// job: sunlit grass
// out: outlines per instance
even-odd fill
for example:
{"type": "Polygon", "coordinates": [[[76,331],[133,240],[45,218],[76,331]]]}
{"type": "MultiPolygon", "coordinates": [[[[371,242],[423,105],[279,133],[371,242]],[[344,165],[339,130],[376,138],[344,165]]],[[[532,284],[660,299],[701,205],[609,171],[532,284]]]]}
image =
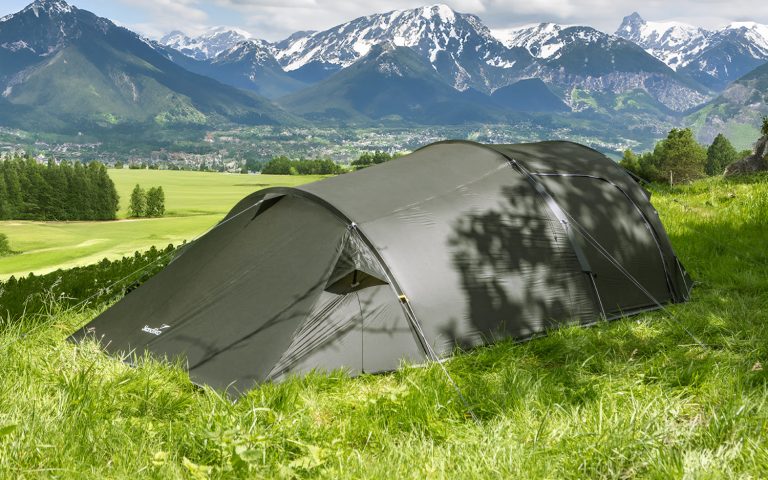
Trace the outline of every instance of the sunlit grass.
{"type": "Polygon", "coordinates": [[[56,312],[0,328],[0,475],[7,477],[163,478],[298,477],[351,478],[759,478],[768,477],[768,375],[768,255],[766,251],[768,176],[735,183],[717,179],[657,191],[653,198],[680,258],[697,282],[691,302],[670,307],[671,314],[656,312],[586,328],[567,328],[522,345],[508,342],[459,355],[445,364],[477,418],[475,422],[438,366],[407,367],[391,374],[348,378],[342,371],[260,386],[235,403],[215,391],[193,387],[181,366],[169,366],[147,358],[134,369],[100,352],[92,343],[77,347],[64,341],[67,335],[93,317],[98,311],[56,312]],[[683,325],[708,346],[702,349],[684,332],[683,325]]]}

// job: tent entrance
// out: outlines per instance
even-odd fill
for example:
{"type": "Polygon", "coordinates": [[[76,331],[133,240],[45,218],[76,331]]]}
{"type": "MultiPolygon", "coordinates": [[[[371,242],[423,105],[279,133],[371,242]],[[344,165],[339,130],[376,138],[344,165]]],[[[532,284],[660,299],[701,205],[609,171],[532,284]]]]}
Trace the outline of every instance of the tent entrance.
{"type": "Polygon", "coordinates": [[[362,289],[376,286],[387,285],[386,277],[378,262],[368,248],[354,231],[350,230],[345,240],[343,248],[326,284],[325,291],[339,295],[352,293],[362,289]]]}
{"type": "Polygon", "coordinates": [[[355,229],[350,229],[344,238],[336,262],[330,270],[323,292],[319,295],[306,319],[293,335],[291,344],[267,377],[273,380],[293,374],[301,374],[317,368],[327,371],[343,367],[353,374],[393,370],[399,367],[401,358],[420,363],[425,359],[423,351],[383,270],[377,259],[355,229]]]}

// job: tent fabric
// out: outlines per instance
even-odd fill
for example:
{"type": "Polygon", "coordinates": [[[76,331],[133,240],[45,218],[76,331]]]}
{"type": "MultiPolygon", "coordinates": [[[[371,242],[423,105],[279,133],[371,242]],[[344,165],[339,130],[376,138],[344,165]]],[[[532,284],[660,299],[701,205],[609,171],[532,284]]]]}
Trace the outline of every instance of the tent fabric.
{"type": "Polygon", "coordinates": [[[72,336],[73,341],[95,335],[109,352],[150,352],[163,358],[183,358],[194,381],[240,393],[257,383],[318,370],[346,369],[352,374],[394,370],[404,361],[417,363],[449,356],[457,349],[489,344],[504,338],[524,339],[566,324],[588,324],[687,300],[692,283],[676,256],[647,192],[619,166],[599,152],[567,141],[511,145],[484,145],[463,140],[434,143],[390,162],[295,188],[267,188],[241,200],[218,226],[185,249],[167,268],[126,296],[72,336]]]}

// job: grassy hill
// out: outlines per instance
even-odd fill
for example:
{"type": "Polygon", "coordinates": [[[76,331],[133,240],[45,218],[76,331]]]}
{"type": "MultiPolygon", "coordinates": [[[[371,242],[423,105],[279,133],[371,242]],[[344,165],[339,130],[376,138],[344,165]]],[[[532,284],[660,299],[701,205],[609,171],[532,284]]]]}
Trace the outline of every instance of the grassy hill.
{"type": "Polygon", "coordinates": [[[768,175],[744,180],[709,179],[689,186],[657,189],[653,198],[680,258],[698,283],[689,303],[587,329],[564,329],[525,344],[507,342],[461,355],[445,363],[478,420],[474,421],[439,366],[406,367],[395,373],[350,379],[340,372],[258,387],[234,404],[214,390],[194,388],[181,368],[146,359],[133,369],[103,354],[93,345],[75,347],[63,339],[105,307],[60,312],[0,326],[0,472],[9,477],[164,478],[290,478],[294,477],[363,478],[763,478],[768,476],[768,402],[768,258],[763,245],[768,224],[768,175]],[[684,329],[705,343],[700,347],[684,329]]]}
{"type": "Polygon", "coordinates": [[[170,243],[176,244],[196,237],[219,221],[240,199],[257,190],[272,186],[291,186],[316,180],[322,177],[309,176],[243,175],[197,172],[115,169],[108,172],[115,183],[120,199],[119,221],[101,222],[56,222],[0,221],[0,232],[7,234],[14,249],[24,253],[0,259],[0,280],[16,275],[24,275],[30,272],[43,273],[58,269],[93,263],[104,258],[116,259],[153,245],[164,246],[170,243]],[[166,218],[125,220],[131,191],[137,182],[144,187],[163,186],[166,198],[166,218]]]}
{"type": "Polygon", "coordinates": [[[755,138],[759,137],[759,126],[762,117],[768,114],[768,62],[730,84],[721,94],[686,119],[687,124],[693,125],[700,140],[705,141],[710,141],[719,133],[723,133],[731,139],[737,148],[751,148],[755,138]]]}

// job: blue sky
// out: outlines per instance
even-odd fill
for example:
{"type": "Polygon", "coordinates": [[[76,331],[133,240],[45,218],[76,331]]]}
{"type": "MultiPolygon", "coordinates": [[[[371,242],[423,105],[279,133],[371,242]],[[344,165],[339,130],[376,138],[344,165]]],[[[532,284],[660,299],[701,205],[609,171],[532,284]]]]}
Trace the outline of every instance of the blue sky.
{"type": "MultiPolygon", "coordinates": [[[[279,40],[298,30],[325,29],[362,15],[420,6],[435,2],[412,0],[368,0],[364,2],[344,0],[70,0],[72,5],[95,13],[151,37],[157,37],[175,28],[190,33],[198,33],[211,26],[224,25],[238,27],[250,32],[255,36],[269,40],[279,40]]],[[[653,0],[637,1],[615,0],[445,0],[446,4],[460,12],[477,14],[490,28],[502,28],[535,22],[548,21],[572,24],[586,24],[613,33],[624,15],[637,11],[647,20],[675,20],[715,29],[732,21],[754,21],[768,24],[768,6],[760,6],[764,0],[653,0]]],[[[17,12],[32,0],[1,0],[0,15],[17,12]]]]}

